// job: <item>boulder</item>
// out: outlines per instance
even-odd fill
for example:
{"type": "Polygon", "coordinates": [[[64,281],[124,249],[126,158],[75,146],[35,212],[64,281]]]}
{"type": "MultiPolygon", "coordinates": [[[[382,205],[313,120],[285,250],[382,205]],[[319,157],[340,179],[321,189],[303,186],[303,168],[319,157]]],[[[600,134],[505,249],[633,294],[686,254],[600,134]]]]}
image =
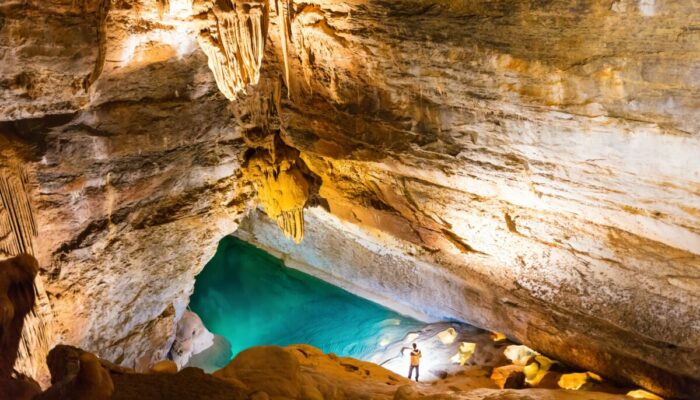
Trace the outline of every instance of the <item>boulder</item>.
{"type": "Polygon", "coordinates": [[[174,361],[170,360],[163,360],[157,362],[151,367],[150,372],[153,373],[160,373],[173,374],[177,373],[178,369],[178,365],[174,361]]]}
{"type": "Polygon", "coordinates": [[[525,385],[525,375],[523,371],[524,367],[517,365],[508,365],[500,367],[494,369],[491,375],[491,379],[502,389],[522,389],[525,385]]]}

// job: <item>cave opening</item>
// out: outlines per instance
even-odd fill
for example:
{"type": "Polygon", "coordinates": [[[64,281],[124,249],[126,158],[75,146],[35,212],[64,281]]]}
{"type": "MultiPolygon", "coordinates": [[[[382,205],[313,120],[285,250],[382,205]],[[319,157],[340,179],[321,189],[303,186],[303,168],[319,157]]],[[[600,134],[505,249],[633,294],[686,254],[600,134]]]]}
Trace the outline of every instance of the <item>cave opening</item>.
{"type": "Polygon", "coordinates": [[[310,275],[286,266],[283,261],[236,237],[229,236],[221,240],[216,253],[197,277],[193,294],[190,299],[190,309],[200,317],[207,329],[215,335],[213,347],[191,359],[189,365],[202,368],[206,371],[221,368],[240,352],[250,347],[268,345],[310,344],[327,353],[367,360],[376,360],[376,356],[386,347],[408,340],[425,325],[416,319],[401,314],[310,275]]]}

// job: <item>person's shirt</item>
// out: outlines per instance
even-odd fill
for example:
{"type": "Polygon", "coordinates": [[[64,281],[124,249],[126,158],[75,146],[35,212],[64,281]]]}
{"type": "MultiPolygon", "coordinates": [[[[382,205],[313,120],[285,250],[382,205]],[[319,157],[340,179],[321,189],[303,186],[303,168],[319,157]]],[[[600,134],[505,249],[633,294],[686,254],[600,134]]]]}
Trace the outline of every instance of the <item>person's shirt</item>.
{"type": "Polygon", "coordinates": [[[410,357],[411,361],[411,365],[417,366],[420,362],[420,359],[422,355],[420,350],[416,349],[411,352],[410,357]]]}

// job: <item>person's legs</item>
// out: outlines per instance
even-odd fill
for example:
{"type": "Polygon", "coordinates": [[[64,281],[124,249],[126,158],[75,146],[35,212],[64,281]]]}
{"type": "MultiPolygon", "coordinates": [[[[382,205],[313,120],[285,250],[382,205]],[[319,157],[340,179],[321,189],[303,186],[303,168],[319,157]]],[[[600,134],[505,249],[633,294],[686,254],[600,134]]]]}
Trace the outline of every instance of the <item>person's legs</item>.
{"type": "Polygon", "coordinates": [[[416,375],[415,379],[417,383],[418,382],[419,376],[419,366],[415,366],[416,375]]]}
{"type": "Polygon", "coordinates": [[[409,372],[408,377],[409,381],[412,377],[413,371],[416,367],[412,365],[409,368],[409,372]]]}

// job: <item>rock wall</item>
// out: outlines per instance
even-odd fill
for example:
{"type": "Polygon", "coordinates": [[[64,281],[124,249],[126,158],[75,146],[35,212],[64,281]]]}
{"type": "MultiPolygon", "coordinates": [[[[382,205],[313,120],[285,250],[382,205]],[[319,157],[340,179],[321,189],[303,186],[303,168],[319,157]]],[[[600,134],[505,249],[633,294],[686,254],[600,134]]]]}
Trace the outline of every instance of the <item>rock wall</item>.
{"type": "MultiPolygon", "coordinates": [[[[440,312],[458,316],[481,327],[499,331],[559,359],[622,380],[629,380],[663,394],[686,395],[700,391],[700,297],[700,149],[697,69],[700,47],[695,25],[700,9],[696,2],[571,1],[407,1],[334,2],[321,0],[297,4],[291,26],[289,98],[280,117],[286,141],[300,150],[305,164],[322,182],[318,193],[332,215],[370,231],[399,240],[398,253],[412,247],[417,257],[432,266],[431,276],[444,273],[458,280],[439,286],[431,277],[414,289],[427,293],[420,299],[410,299],[416,307],[438,288],[450,294],[462,289],[440,312]]],[[[339,253],[339,247],[305,242],[297,252],[277,237],[266,244],[311,266],[328,262],[339,253]],[[320,258],[303,256],[309,250],[320,258]]],[[[372,291],[378,289],[371,279],[389,279],[392,263],[377,263],[378,273],[370,273],[364,261],[353,257],[372,291]]],[[[281,70],[283,48],[274,28],[269,30],[275,48],[268,51],[275,70],[281,70]]],[[[404,280],[384,292],[405,300],[404,280]]],[[[345,228],[330,228],[317,238],[342,237],[345,228]]],[[[383,255],[381,247],[369,247],[383,255]]]]}
{"type": "Polygon", "coordinates": [[[165,6],[156,1],[82,2],[68,1],[44,2],[6,2],[0,9],[0,42],[3,46],[2,80],[16,85],[2,91],[0,136],[18,151],[15,161],[26,166],[39,234],[34,251],[42,266],[41,274],[53,309],[55,341],[80,346],[107,359],[144,371],[152,362],[165,358],[175,337],[175,323],[185,309],[197,273],[212,255],[220,238],[236,229],[236,220],[245,207],[248,194],[237,178],[243,146],[237,121],[229,109],[229,101],[220,94],[189,21],[189,6],[176,0],[165,6]]]}

